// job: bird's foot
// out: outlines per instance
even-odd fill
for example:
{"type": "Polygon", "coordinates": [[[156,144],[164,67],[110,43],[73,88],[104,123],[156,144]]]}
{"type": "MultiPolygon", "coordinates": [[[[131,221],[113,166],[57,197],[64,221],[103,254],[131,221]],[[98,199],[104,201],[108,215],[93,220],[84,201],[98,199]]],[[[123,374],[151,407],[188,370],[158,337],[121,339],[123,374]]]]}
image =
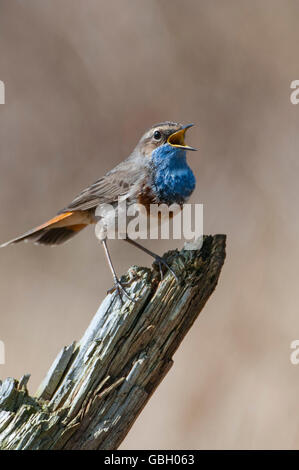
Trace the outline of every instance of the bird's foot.
{"type": "Polygon", "coordinates": [[[123,295],[129,300],[135,303],[138,301],[129,295],[125,289],[124,285],[128,285],[131,283],[121,283],[119,279],[116,276],[114,279],[114,286],[107,291],[107,293],[112,293],[115,291],[116,291],[118,296],[119,296],[122,306],[124,303],[122,295],[123,295]]]}
{"type": "Polygon", "coordinates": [[[155,263],[158,265],[161,279],[162,281],[164,277],[163,273],[162,266],[165,266],[171,273],[175,279],[178,284],[179,284],[179,279],[174,271],[169,265],[165,259],[157,255],[155,258],[155,263]]]}

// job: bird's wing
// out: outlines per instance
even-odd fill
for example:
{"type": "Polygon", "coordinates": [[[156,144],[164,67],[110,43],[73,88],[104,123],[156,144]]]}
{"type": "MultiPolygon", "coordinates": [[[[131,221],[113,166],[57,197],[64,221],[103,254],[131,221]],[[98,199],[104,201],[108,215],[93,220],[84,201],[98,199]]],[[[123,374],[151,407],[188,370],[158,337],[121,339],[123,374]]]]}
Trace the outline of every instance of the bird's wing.
{"type": "Polygon", "coordinates": [[[114,169],[85,189],[67,206],[58,213],[73,211],[79,211],[90,210],[102,203],[112,204],[117,201],[119,197],[124,198],[129,198],[133,196],[145,176],[144,171],[137,165],[133,166],[131,162],[126,161],[119,165],[114,169]]]}

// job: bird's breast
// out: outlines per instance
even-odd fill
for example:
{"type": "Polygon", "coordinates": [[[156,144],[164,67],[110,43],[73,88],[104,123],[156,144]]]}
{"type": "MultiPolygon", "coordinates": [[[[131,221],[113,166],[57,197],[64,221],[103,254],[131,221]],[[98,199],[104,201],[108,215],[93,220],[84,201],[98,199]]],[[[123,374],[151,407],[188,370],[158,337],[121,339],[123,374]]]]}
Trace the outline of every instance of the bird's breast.
{"type": "Polygon", "coordinates": [[[143,184],[137,197],[137,202],[145,207],[148,213],[149,213],[151,204],[156,204],[158,203],[157,198],[153,190],[153,188],[149,181],[148,183],[143,184]]]}
{"type": "Polygon", "coordinates": [[[188,200],[195,187],[195,178],[191,169],[189,167],[183,168],[158,170],[156,173],[153,184],[153,193],[158,203],[174,204],[172,203],[183,204],[188,200]]]}
{"type": "Polygon", "coordinates": [[[188,199],[192,193],[195,187],[195,178],[193,173],[186,160],[186,151],[172,147],[168,145],[165,145],[158,148],[152,155],[152,159],[151,188],[158,203],[175,204],[184,204],[188,199]]]}

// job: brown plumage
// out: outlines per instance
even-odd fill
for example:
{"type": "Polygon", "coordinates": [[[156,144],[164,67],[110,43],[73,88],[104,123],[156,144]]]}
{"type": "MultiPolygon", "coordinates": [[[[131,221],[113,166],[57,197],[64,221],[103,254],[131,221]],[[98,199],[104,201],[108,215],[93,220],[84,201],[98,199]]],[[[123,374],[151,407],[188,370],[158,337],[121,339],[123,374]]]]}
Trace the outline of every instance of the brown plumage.
{"type": "MultiPolygon", "coordinates": [[[[114,269],[107,245],[107,234],[110,229],[115,230],[115,219],[122,213],[120,207],[115,211],[118,202],[127,202],[126,206],[135,203],[141,203],[148,209],[152,203],[164,202],[162,198],[158,201],[154,190],[155,184],[153,178],[154,167],[151,156],[154,151],[164,144],[186,150],[196,150],[185,145],[184,138],[186,130],[193,125],[183,126],[169,121],[153,126],[143,135],[131,155],[104,176],[83,191],[67,206],[58,212],[56,216],[43,224],[1,245],[1,247],[25,241],[32,241],[37,244],[48,245],[59,245],[67,241],[90,224],[96,223],[96,236],[102,243],[114,280],[116,289],[121,298],[121,293],[125,295],[128,299],[132,300],[119,280],[114,269]]],[[[154,257],[159,265],[162,277],[162,265],[164,264],[178,282],[177,276],[164,259],[130,239],[125,225],[124,240],[154,257]]]]}
{"type": "Polygon", "coordinates": [[[167,121],[153,126],[143,135],[132,154],[104,176],[85,189],[74,198],[72,202],[63,209],[58,212],[57,216],[51,219],[45,223],[1,245],[3,247],[23,241],[31,241],[37,244],[48,245],[58,245],[64,243],[75,235],[88,225],[96,222],[95,212],[97,207],[102,204],[116,204],[119,197],[134,202],[139,202],[139,195],[142,188],[148,180],[148,159],[153,149],[166,142],[169,136],[181,128],[180,124],[167,121]],[[162,137],[160,141],[156,141],[153,137],[154,130],[160,130],[162,137]]]}

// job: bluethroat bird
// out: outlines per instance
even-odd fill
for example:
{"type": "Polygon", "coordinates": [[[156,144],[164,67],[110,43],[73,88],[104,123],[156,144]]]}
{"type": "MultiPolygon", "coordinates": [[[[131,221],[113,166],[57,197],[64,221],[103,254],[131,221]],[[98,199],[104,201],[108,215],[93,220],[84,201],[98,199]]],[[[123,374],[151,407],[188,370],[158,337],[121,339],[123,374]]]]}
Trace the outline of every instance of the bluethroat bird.
{"type": "MultiPolygon", "coordinates": [[[[148,208],[150,204],[165,204],[169,206],[175,203],[181,206],[188,200],[195,187],[195,177],[186,160],[186,150],[197,150],[185,144],[185,132],[194,124],[184,125],[168,121],[153,126],[143,135],[131,155],[106,174],[80,193],[68,206],[58,212],[56,216],[43,224],[26,232],[20,236],[0,245],[2,247],[23,241],[32,241],[38,244],[47,245],[57,245],[62,244],[82,230],[89,224],[97,224],[102,206],[107,205],[116,206],[120,198],[125,201],[127,205],[139,203],[148,208]]],[[[96,236],[102,243],[113,277],[116,289],[121,299],[121,293],[130,298],[115,272],[107,245],[107,239],[106,234],[111,222],[111,215],[108,210],[102,212],[100,228],[96,228],[96,236]]],[[[153,257],[159,265],[162,276],[162,265],[166,266],[177,280],[177,276],[164,259],[133,240],[126,234],[124,240],[153,257]]]]}

